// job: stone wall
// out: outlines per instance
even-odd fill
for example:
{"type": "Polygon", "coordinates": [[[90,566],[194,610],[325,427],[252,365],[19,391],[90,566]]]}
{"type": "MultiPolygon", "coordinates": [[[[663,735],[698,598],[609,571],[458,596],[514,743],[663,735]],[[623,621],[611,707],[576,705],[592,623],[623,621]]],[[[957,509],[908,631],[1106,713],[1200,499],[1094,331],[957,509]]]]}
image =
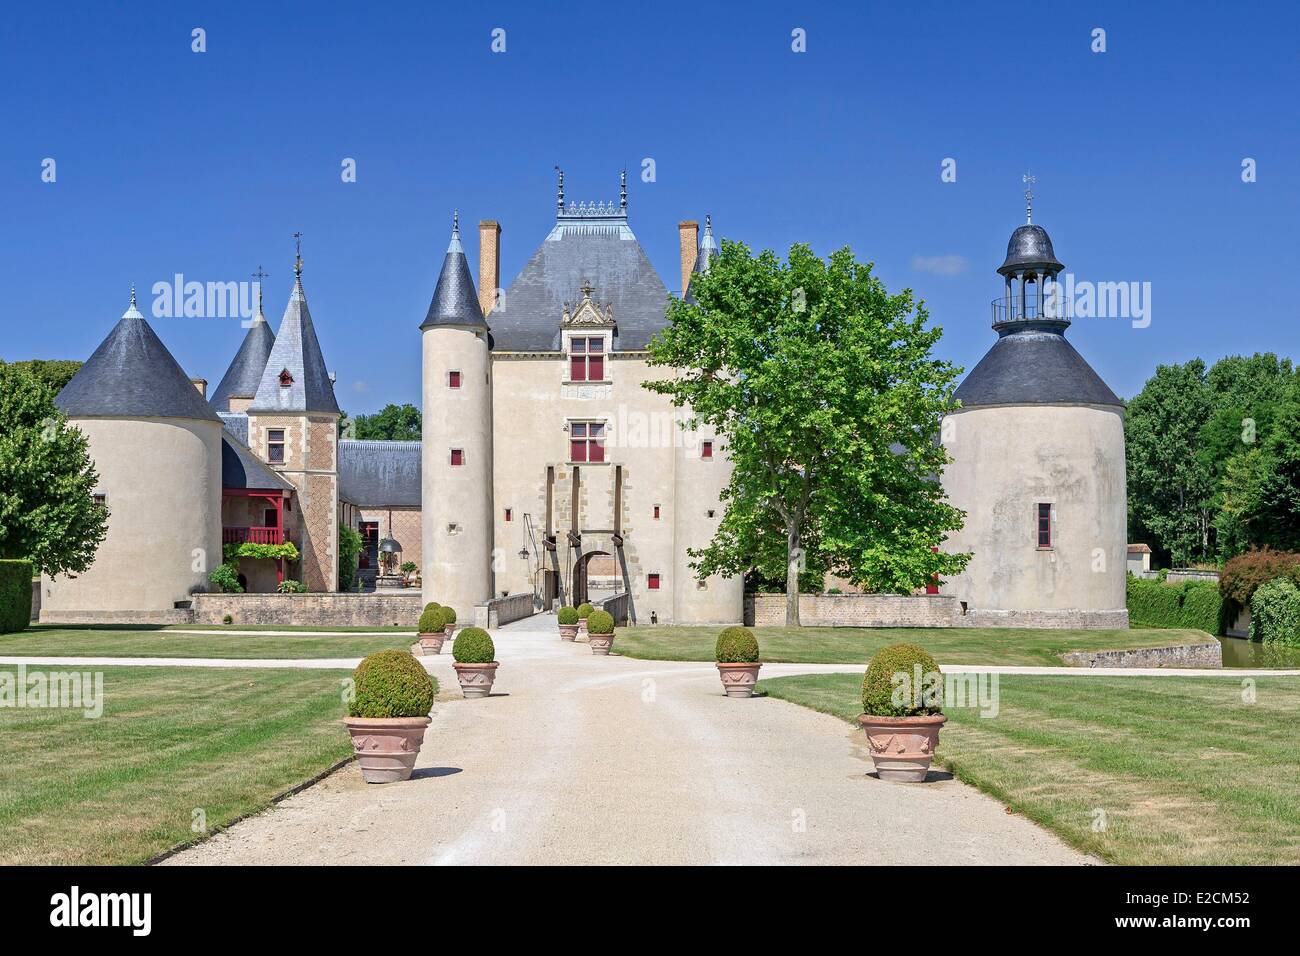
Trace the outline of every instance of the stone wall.
{"type": "Polygon", "coordinates": [[[610,613],[616,625],[624,627],[628,624],[630,595],[626,592],[621,592],[596,603],[596,607],[610,613]]]}
{"type": "Polygon", "coordinates": [[[1166,584],[1178,584],[1188,581],[1208,581],[1217,583],[1220,577],[1220,572],[1212,570],[1170,570],[1166,577],[1166,584]]]}
{"type": "Polygon", "coordinates": [[[1082,667],[1155,668],[1165,667],[1222,668],[1222,649],[1218,641],[1211,640],[1205,643],[1175,645],[1163,647],[1085,652],[1068,652],[1061,655],[1067,666],[1082,667]]]}
{"type": "Polygon", "coordinates": [[[40,579],[32,580],[31,591],[31,616],[30,620],[34,622],[39,620],[41,597],[41,592],[40,579]]]}
{"type": "Polygon", "coordinates": [[[1078,609],[1000,610],[985,609],[971,609],[964,615],[958,612],[952,623],[959,627],[1049,628],[1072,629],[1126,629],[1129,625],[1127,609],[1096,611],[1085,611],[1078,609]]]}
{"type": "MultiPolygon", "coordinates": [[[[879,627],[949,627],[955,625],[956,599],[945,595],[926,595],[908,596],[885,594],[801,594],[800,599],[800,619],[803,626],[879,627]]],[[[752,626],[779,626],[785,623],[785,594],[750,594],[745,596],[745,622],[752,626]]]]}
{"type": "Polygon", "coordinates": [[[531,616],[535,611],[533,592],[521,592],[504,597],[492,599],[474,606],[473,613],[473,624],[478,627],[488,629],[495,628],[531,616]]]}
{"type": "Polygon", "coordinates": [[[198,624],[222,624],[225,616],[229,614],[234,625],[390,626],[417,626],[423,603],[420,590],[395,593],[217,594],[197,594],[193,596],[191,622],[198,624]]]}

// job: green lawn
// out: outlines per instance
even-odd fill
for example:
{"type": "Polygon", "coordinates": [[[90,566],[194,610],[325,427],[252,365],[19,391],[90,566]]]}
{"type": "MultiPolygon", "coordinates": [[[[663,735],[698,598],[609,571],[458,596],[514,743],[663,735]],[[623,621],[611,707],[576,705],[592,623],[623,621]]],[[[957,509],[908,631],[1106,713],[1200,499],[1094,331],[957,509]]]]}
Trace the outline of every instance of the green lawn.
{"type": "Polygon", "coordinates": [[[0,765],[0,864],[137,864],[198,835],[191,829],[196,809],[204,812],[209,830],[267,805],[275,796],[323,771],[352,752],[341,719],[344,713],[340,681],[347,673],[281,669],[241,670],[112,667],[104,669],[103,717],[88,720],[79,709],[0,709],[0,736],[5,750],[0,765]]]}
{"type": "Polygon", "coordinates": [[[361,657],[379,650],[409,647],[415,640],[414,630],[410,629],[372,636],[343,632],[320,635],[198,634],[181,630],[121,630],[114,628],[70,628],[42,627],[0,636],[0,656],[71,656],[240,658],[247,659],[340,658],[361,657]]]}
{"type": "MultiPolygon", "coordinates": [[[[1007,628],[816,628],[754,627],[763,661],[803,663],[867,663],[875,651],[886,645],[905,641],[925,647],[940,664],[1063,665],[1059,653],[1081,650],[1088,651],[1211,642],[1215,639],[1198,630],[1152,629],[1087,630],[1007,628]]],[[[612,652],[635,658],[680,661],[712,661],[719,627],[660,626],[619,628],[612,652]]]]}
{"type": "MultiPolygon", "coordinates": [[[[940,739],[937,758],[959,777],[1048,828],[1079,849],[1118,864],[1300,864],[1300,681],[1290,678],[1259,678],[1254,703],[1243,703],[1243,680],[1230,677],[1097,678],[1066,676],[1001,676],[998,716],[982,719],[974,709],[951,709],[940,739]],[[1094,831],[1094,821],[1105,820],[1105,829],[1094,831]]],[[[861,711],[860,678],[855,675],[814,675],[761,680],[758,690],[853,722],[861,711]]]]}

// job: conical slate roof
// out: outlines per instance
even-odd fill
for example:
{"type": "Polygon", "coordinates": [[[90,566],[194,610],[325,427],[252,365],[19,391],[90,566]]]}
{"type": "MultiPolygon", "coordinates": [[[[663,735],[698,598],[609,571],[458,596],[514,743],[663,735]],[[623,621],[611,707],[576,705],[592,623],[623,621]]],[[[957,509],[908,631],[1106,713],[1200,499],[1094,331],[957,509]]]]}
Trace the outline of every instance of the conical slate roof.
{"type": "Polygon", "coordinates": [[[220,411],[228,409],[230,397],[253,397],[257,391],[275,341],[275,335],[264,316],[259,295],[258,310],[238,351],[220,382],[210,395],[209,400],[214,409],[220,411]]]}
{"type": "MultiPolygon", "coordinates": [[[[692,270],[692,275],[708,272],[713,259],[720,255],[720,250],[716,239],[713,235],[711,223],[711,215],[706,214],[705,231],[692,270]]],[[[689,286],[683,299],[689,303],[694,303],[695,299],[689,286]]]]}
{"type": "Polygon", "coordinates": [[[1066,339],[1063,331],[1025,328],[1004,333],[984,357],[970,372],[954,395],[966,407],[1001,405],[1063,404],[1080,404],[1122,406],[1122,402],[1066,339]]]}
{"type": "Polygon", "coordinates": [[[153,418],[178,418],[220,422],[218,418],[136,307],[134,288],[129,308],[107,337],[55,398],[55,405],[69,418],[99,416],[153,418]]]}
{"type": "Polygon", "coordinates": [[[427,315],[420,328],[424,330],[436,326],[472,326],[486,330],[488,326],[484,318],[459,236],[458,220],[456,216],[450,243],[447,249],[441,271],[427,315]]]}
{"type": "Polygon", "coordinates": [[[249,411],[254,412],[312,412],[335,413],[340,412],[310,314],[301,282],[300,273],[296,270],[295,284],[249,411]]]}

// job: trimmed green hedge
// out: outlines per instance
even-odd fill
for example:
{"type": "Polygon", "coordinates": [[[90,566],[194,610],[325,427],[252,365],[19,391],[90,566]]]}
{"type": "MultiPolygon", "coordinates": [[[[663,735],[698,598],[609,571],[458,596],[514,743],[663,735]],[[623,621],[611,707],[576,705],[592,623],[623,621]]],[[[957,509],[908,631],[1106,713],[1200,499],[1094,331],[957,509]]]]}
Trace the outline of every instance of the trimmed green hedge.
{"type": "Polygon", "coordinates": [[[408,651],[395,649],[382,651],[364,658],[353,673],[355,695],[349,706],[349,714],[354,717],[379,718],[428,716],[437,691],[437,685],[421,665],[408,651]]]}
{"type": "Polygon", "coordinates": [[[902,717],[938,714],[942,712],[943,673],[928,652],[916,645],[901,643],[884,647],[874,654],[865,673],[862,689],[863,713],[874,716],[902,717]],[[932,691],[937,691],[939,698],[937,702],[929,698],[932,691]],[[918,673],[921,681],[921,687],[914,686],[918,673]],[[933,684],[937,680],[937,689],[933,684]]]}
{"type": "Polygon", "coordinates": [[[576,610],[579,619],[584,619],[588,618],[592,611],[595,609],[593,605],[589,603],[583,603],[578,606],[576,610]]]}
{"type": "Polygon", "coordinates": [[[753,663],[759,661],[759,646],[753,633],[747,628],[733,625],[720,632],[715,645],[715,660],[720,663],[753,663]]]}
{"type": "Polygon", "coordinates": [[[1228,611],[1215,581],[1189,581],[1173,586],[1157,580],[1143,579],[1130,576],[1127,581],[1127,606],[1130,618],[1130,626],[1154,628],[1183,628],[1198,629],[1214,635],[1226,633],[1228,611]]]}
{"type": "Polygon", "coordinates": [[[614,633],[614,617],[604,610],[596,609],[588,616],[588,633],[596,635],[608,635],[614,633]]]}
{"type": "Polygon", "coordinates": [[[459,632],[453,644],[453,658],[457,663],[466,664],[492,663],[496,657],[493,642],[485,630],[475,627],[466,627],[459,632]]]}
{"type": "Polygon", "coordinates": [[[1300,591],[1287,578],[1278,578],[1259,586],[1252,595],[1250,636],[1252,640],[1300,647],[1300,591]]]}
{"type": "Polygon", "coordinates": [[[32,583],[34,572],[33,564],[29,560],[15,559],[2,559],[0,563],[0,634],[24,630],[30,624],[31,614],[32,583]]]}
{"type": "Polygon", "coordinates": [[[563,606],[558,609],[557,616],[558,624],[568,626],[576,625],[579,619],[577,609],[569,606],[563,606]]]}

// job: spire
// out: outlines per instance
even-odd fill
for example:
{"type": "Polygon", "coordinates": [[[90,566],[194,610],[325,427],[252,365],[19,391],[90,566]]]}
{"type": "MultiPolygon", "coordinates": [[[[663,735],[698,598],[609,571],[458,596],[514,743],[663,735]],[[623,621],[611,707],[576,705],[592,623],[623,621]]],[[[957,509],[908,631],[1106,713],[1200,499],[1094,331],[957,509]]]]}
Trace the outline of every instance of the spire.
{"type": "Polygon", "coordinates": [[[555,169],[558,175],[557,202],[557,214],[562,214],[564,210],[564,174],[562,169],[556,164],[555,169]]]}
{"type": "MultiPolygon", "coordinates": [[[[720,254],[720,249],[712,231],[711,215],[706,214],[704,233],[691,271],[692,275],[708,272],[711,266],[711,261],[720,254]]],[[[694,282],[689,282],[684,297],[685,302],[694,303],[695,299],[691,291],[691,286],[694,282]]]]}
{"type": "Polygon", "coordinates": [[[263,280],[269,276],[259,263],[257,272],[253,273],[252,276],[257,283],[258,296],[257,311],[251,322],[255,324],[259,322],[265,323],[266,321],[263,311],[263,280]]]}
{"type": "Polygon", "coordinates": [[[134,318],[144,318],[138,311],[137,307],[135,283],[132,282],[130,288],[130,301],[128,311],[124,313],[123,318],[131,317],[134,318]]]}
{"type": "Polygon", "coordinates": [[[1026,184],[1025,196],[1026,204],[1026,224],[1032,224],[1032,199],[1033,195],[1032,190],[1033,185],[1037,180],[1028,170],[1022,177],[1022,181],[1026,184]]]}
{"type": "Polygon", "coordinates": [[[626,167],[621,171],[620,178],[620,209],[626,216],[627,204],[627,176],[626,167]]]}
{"type": "Polygon", "coordinates": [[[301,281],[303,263],[300,246],[301,233],[296,233],[295,284],[260,378],[249,413],[304,412],[340,413],[330,377],[314,327],[301,281]]]}
{"type": "Polygon", "coordinates": [[[437,326],[468,327],[488,329],[469,270],[468,263],[459,239],[457,210],[453,217],[452,237],[448,247],[430,306],[420,329],[424,330],[437,326]]]}
{"type": "Polygon", "coordinates": [[[262,297],[262,280],[269,276],[259,264],[258,270],[251,275],[258,283],[258,298],[257,311],[248,326],[248,330],[239,348],[222,378],[210,395],[208,403],[219,412],[230,411],[230,398],[251,398],[256,395],[276,337],[264,315],[262,297]]]}

